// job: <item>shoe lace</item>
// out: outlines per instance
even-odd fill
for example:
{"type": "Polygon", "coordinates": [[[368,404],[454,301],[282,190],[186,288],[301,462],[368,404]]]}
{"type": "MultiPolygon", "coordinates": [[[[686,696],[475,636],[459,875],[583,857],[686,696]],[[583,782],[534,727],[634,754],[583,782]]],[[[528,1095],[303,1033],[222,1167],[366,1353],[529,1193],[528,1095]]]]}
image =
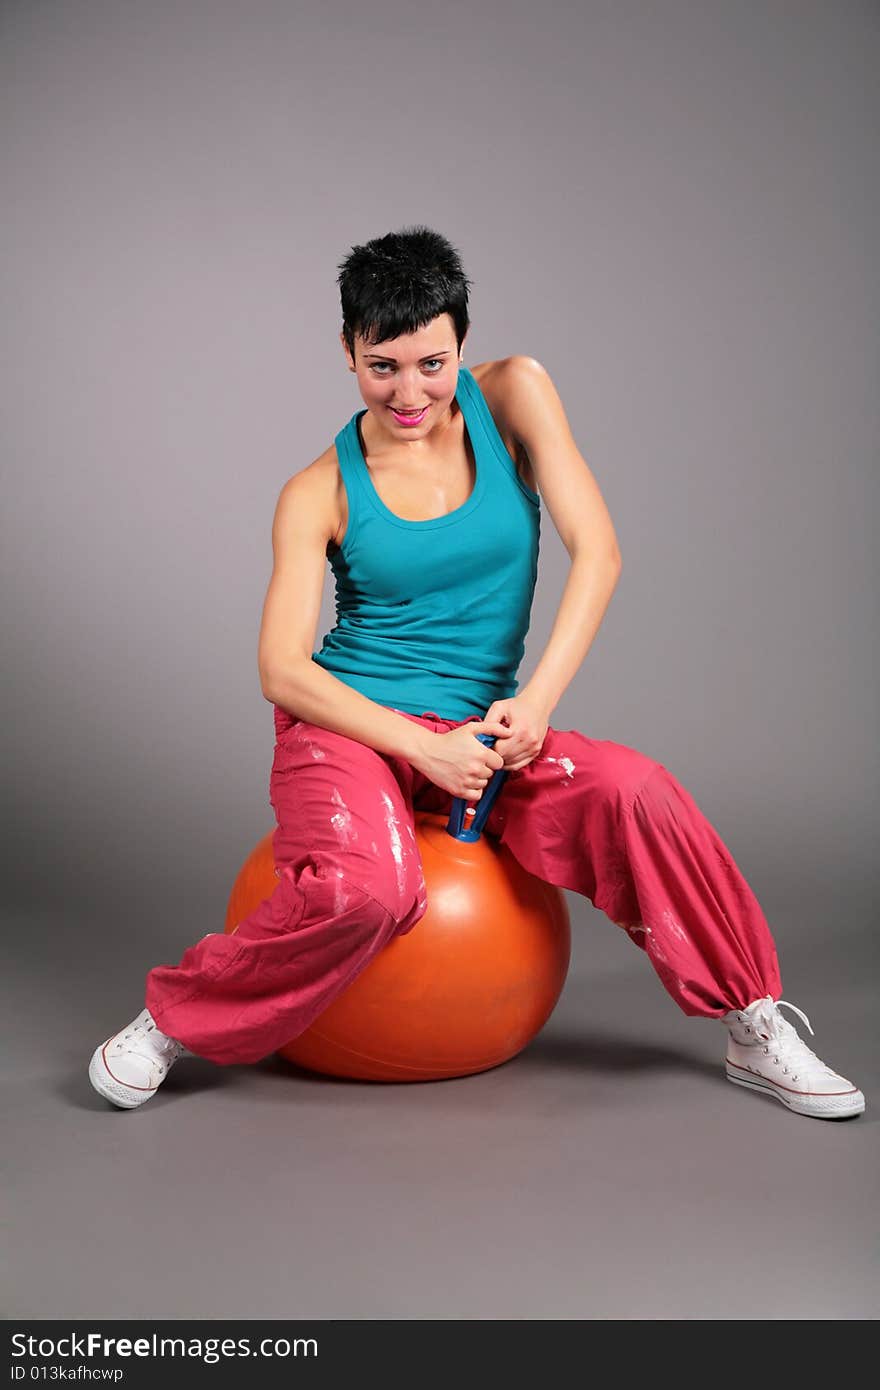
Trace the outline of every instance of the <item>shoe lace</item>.
{"type": "Polygon", "coordinates": [[[784,1005],[792,1010],[804,1021],[812,1036],[814,1032],[806,1015],[798,1008],[789,1002],[781,999],[775,1002],[768,996],[755,1011],[753,1024],[756,1038],[764,1055],[768,1056],[796,1081],[799,1075],[821,1073],[836,1074],[807,1046],[794,1027],[778,1010],[784,1005]]]}
{"type": "MultiPolygon", "coordinates": [[[[783,1005],[793,1010],[804,1022],[812,1035],[814,1036],[814,1031],[807,1016],[797,1007],[787,1001],[781,999],[776,1002],[776,1009],[783,1005]]],[[[786,1024],[787,1028],[797,1037],[798,1036],[791,1024],[780,1016],[780,1021],[786,1024]]]]}
{"type": "Polygon", "coordinates": [[[154,1021],[146,1019],[141,1015],[126,1029],[118,1036],[113,1049],[116,1053],[131,1052],[148,1061],[158,1062],[164,1070],[185,1051],[184,1045],[162,1033],[157,1027],[154,1021]]]}

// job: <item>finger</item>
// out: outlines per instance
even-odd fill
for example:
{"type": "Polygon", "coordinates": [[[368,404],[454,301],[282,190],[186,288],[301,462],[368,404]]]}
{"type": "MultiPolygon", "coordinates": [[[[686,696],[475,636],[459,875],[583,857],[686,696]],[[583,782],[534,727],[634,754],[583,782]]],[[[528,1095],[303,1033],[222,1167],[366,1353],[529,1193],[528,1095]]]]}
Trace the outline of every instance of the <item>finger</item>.
{"type": "Polygon", "coordinates": [[[511,731],[508,726],[502,724],[498,719],[493,720],[484,720],[477,727],[476,732],[488,734],[500,738],[505,738],[509,736],[511,731]]]}

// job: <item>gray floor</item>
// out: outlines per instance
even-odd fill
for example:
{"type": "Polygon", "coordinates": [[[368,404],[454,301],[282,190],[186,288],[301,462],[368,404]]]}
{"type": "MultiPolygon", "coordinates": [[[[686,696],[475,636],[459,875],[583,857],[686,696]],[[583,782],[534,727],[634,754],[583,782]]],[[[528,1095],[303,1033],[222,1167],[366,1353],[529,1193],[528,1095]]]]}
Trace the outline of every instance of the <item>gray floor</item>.
{"type": "Polygon", "coordinates": [[[544,1032],[520,1058],[480,1077],[423,1085],[366,1085],[310,1077],[273,1058],[253,1068],[221,1068],[185,1057],[153,1100],[134,1113],[112,1109],[90,1090],[85,1072],[93,1046],[142,1008],[142,973],[154,961],[176,959],[185,944],[146,902],[131,903],[124,927],[103,920],[77,921],[62,909],[9,924],[20,959],[6,977],[10,1027],[4,1102],[12,1197],[3,1314],[18,1318],[181,1318],[856,1319],[876,1316],[877,1079],[874,988],[867,957],[870,940],[856,909],[838,912],[832,937],[819,921],[785,920],[775,926],[787,996],[811,1017],[815,1050],[865,1089],[869,1110],[857,1120],[833,1123],[803,1119],[723,1078],[723,1027],[680,1015],[637,948],[586,902],[571,895],[574,954],[567,989],[544,1032]]]}

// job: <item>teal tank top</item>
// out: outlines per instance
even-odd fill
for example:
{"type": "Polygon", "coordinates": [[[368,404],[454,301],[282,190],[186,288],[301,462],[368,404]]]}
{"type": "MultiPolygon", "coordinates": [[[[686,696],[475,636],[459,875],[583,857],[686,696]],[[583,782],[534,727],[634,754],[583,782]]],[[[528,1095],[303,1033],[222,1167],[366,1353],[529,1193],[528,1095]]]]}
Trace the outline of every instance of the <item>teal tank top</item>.
{"type": "Polygon", "coordinates": [[[520,479],[473,373],[461,364],[455,398],[461,408],[475,463],[475,483],[469,499],[445,516],[420,521],[404,520],[386,507],[375,488],[361,448],[357,425],[366,410],[357,411],[334,439],[348,502],[348,523],[342,545],[327,547],[336,587],[336,624],[311,659],[377,703],[415,714],[433,713],[453,721],[484,714],[494,700],[515,695],[537,574],[540,525],[540,497],[520,479]]]}

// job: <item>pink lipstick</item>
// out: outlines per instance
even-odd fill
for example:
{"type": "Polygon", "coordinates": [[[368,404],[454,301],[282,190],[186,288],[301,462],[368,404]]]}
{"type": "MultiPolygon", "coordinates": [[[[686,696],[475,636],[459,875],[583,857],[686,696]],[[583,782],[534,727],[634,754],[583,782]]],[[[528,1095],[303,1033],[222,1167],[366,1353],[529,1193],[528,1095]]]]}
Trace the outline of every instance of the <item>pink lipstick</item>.
{"type": "Polygon", "coordinates": [[[402,414],[389,407],[390,412],[397,423],[403,426],[412,426],[420,424],[424,419],[429,407],[426,407],[416,414],[402,414]]]}

